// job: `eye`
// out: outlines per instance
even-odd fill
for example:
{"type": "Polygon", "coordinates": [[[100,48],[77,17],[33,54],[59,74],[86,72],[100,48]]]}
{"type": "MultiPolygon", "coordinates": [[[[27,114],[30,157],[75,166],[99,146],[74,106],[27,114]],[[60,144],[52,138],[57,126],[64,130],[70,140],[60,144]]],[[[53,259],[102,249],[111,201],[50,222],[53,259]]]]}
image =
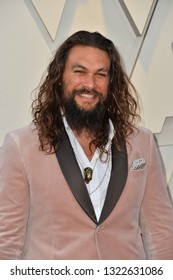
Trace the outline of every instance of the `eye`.
{"type": "Polygon", "coordinates": [[[101,72],[100,71],[97,75],[101,77],[107,77],[108,76],[107,73],[101,72]]]}
{"type": "Polygon", "coordinates": [[[83,73],[85,72],[82,70],[77,70],[79,69],[75,70],[74,69],[74,73],[84,74],[83,73]]]}

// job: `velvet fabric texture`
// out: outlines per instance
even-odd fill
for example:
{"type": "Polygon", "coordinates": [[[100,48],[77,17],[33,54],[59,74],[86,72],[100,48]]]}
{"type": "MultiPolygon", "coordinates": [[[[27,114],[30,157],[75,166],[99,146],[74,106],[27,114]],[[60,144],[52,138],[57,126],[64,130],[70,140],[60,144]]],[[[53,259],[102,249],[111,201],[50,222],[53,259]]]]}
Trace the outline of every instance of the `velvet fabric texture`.
{"type": "Polygon", "coordinates": [[[32,124],[7,134],[0,152],[0,259],[75,259],[121,259],[173,259],[173,211],[172,204],[168,195],[160,159],[152,133],[147,129],[140,127],[133,134],[126,144],[127,150],[127,156],[121,157],[118,151],[114,151],[112,161],[113,167],[107,195],[100,220],[96,221],[94,210],[87,192],[78,166],[66,134],[58,153],[48,155],[39,150],[38,135],[32,124]]]}

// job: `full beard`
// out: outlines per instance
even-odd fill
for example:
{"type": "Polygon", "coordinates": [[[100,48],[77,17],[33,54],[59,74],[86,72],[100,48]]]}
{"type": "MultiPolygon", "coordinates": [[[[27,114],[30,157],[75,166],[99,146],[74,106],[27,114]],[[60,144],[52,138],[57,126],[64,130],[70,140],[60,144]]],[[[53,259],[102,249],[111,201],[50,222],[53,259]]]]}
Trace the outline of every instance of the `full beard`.
{"type": "Polygon", "coordinates": [[[83,93],[87,93],[86,89],[81,89],[83,90],[75,90],[70,94],[70,98],[63,95],[63,103],[62,101],[63,109],[64,113],[67,121],[72,130],[74,130],[79,134],[84,130],[94,137],[99,134],[103,128],[103,126],[107,126],[109,125],[109,121],[108,114],[107,112],[105,103],[101,94],[95,91],[87,92],[89,93],[87,94],[93,94],[97,96],[98,96],[99,100],[95,107],[88,109],[81,107],[77,104],[75,100],[75,95],[83,93]]]}

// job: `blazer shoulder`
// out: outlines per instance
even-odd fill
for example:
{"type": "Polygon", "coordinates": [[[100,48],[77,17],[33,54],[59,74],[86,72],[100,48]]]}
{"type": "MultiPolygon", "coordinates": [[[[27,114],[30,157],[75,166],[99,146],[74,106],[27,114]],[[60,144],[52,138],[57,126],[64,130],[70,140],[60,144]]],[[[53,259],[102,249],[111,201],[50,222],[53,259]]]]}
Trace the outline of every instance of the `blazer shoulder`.
{"type": "Polygon", "coordinates": [[[135,139],[141,139],[142,137],[143,141],[145,138],[146,140],[149,139],[154,138],[154,136],[153,132],[149,129],[142,126],[136,126],[133,131],[133,132],[130,137],[130,138],[135,139]]]}
{"type": "Polygon", "coordinates": [[[27,125],[12,131],[8,132],[4,140],[3,146],[5,145],[9,145],[13,143],[22,149],[22,148],[32,146],[37,146],[39,145],[38,134],[37,130],[33,124],[32,123],[27,125]]]}
{"type": "Polygon", "coordinates": [[[150,129],[140,126],[136,126],[133,131],[133,132],[127,139],[127,147],[129,152],[136,150],[149,151],[151,147],[155,146],[156,142],[154,136],[154,135],[150,129]]]}
{"type": "Polygon", "coordinates": [[[143,126],[137,125],[136,127],[135,125],[135,130],[139,132],[140,133],[147,135],[149,135],[153,134],[151,130],[150,129],[143,126]]]}

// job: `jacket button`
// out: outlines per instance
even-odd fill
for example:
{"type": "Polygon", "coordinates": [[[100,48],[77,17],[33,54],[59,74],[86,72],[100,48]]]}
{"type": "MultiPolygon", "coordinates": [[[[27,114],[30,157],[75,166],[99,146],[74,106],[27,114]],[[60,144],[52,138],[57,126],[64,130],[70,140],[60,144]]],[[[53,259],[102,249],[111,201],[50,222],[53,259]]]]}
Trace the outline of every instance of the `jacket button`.
{"type": "Polygon", "coordinates": [[[96,229],[96,233],[99,234],[100,234],[103,229],[103,227],[102,226],[98,226],[96,229]]]}

